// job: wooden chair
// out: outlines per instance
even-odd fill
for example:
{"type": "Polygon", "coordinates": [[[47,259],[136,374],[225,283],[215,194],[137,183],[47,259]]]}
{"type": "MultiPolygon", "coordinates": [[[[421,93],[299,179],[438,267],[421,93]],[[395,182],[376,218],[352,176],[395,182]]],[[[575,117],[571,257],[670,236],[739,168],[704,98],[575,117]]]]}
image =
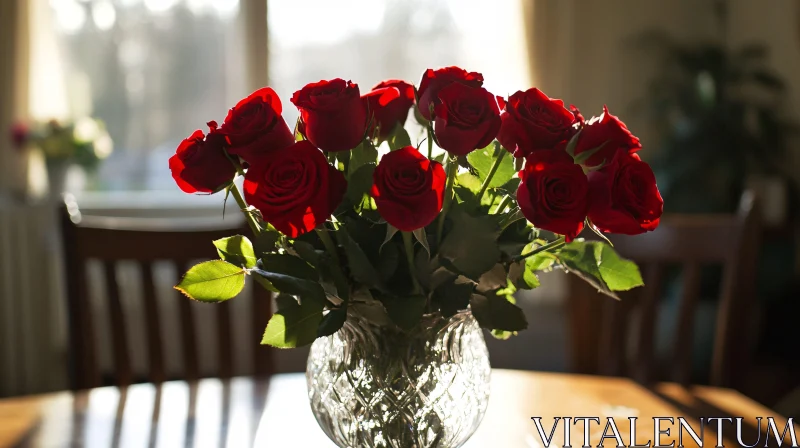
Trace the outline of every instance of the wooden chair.
{"type": "MultiPolygon", "coordinates": [[[[110,218],[81,216],[74,202],[66,205],[61,214],[66,274],[68,322],[71,354],[71,386],[75,390],[108,384],[109,380],[101,381],[103,374],[98,366],[96,323],[99,319],[109,319],[113,364],[111,384],[125,386],[137,381],[160,383],[170,379],[197,380],[201,375],[198,359],[198,329],[193,316],[196,307],[214,307],[216,320],[219,362],[212,377],[231,378],[234,351],[230,303],[210,304],[196,303],[174,290],[174,300],[178,301],[178,321],[173,324],[180,328],[183,373],[178,377],[168,377],[165,365],[162,332],[162,317],[156,299],[153,266],[156,261],[170,261],[181,276],[195,260],[218,258],[212,240],[250,231],[239,226],[222,230],[217,222],[212,229],[209,225],[198,225],[195,219],[192,228],[175,229],[174,221],[136,218],[110,218]],[[117,264],[122,261],[137,262],[141,272],[142,299],[145,321],[148,372],[145,377],[134,376],[131,363],[131,342],[126,331],[129,323],[123,310],[117,276],[117,264]],[[108,316],[94,315],[89,299],[86,268],[88,260],[97,260],[102,264],[106,286],[108,316]]],[[[263,331],[271,314],[271,296],[264,288],[253,286],[252,290],[252,335],[248,335],[248,343],[252,342],[253,369],[256,376],[267,376],[272,370],[271,349],[259,345],[263,331]]]]}
{"type": "Polygon", "coordinates": [[[701,216],[697,215],[664,216],[658,230],[634,237],[615,235],[611,239],[620,254],[640,264],[646,286],[622,294],[619,302],[604,296],[574,276],[570,276],[567,314],[569,319],[572,369],[580,373],[629,376],[643,383],[666,380],[687,384],[691,382],[694,319],[701,287],[701,269],[708,265],[722,265],[722,274],[709,383],[718,386],[731,386],[747,363],[748,342],[745,321],[751,314],[755,299],[755,269],[759,241],[758,212],[753,193],[745,192],[736,215],[701,216]],[[678,300],[677,324],[674,329],[668,364],[659,364],[654,355],[655,330],[665,271],[668,266],[679,265],[682,270],[682,282],[678,300]],[[638,312],[638,326],[632,327],[634,311],[638,312]]]}

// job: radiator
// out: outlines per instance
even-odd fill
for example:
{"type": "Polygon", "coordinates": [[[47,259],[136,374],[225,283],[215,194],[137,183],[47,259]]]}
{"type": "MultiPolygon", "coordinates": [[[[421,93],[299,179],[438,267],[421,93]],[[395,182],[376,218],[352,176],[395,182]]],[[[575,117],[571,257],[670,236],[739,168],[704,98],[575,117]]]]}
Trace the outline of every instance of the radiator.
{"type": "Polygon", "coordinates": [[[26,394],[66,388],[66,331],[62,296],[61,249],[55,215],[55,208],[52,204],[43,203],[36,205],[0,204],[0,396],[26,394]]]}

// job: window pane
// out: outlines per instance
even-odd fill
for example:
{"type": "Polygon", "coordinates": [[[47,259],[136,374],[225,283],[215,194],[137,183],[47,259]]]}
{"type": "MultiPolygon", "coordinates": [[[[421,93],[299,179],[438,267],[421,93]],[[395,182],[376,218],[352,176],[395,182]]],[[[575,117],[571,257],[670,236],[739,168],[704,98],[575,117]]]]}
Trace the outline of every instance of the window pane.
{"type": "MultiPolygon", "coordinates": [[[[372,86],[385,79],[402,79],[417,85],[425,69],[454,65],[483,73],[486,88],[494,94],[504,96],[529,87],[525,41],[522,25],[520,0],[495,0],[491,2],[472,0],[357,0],[341,1],[319,0],[269,0],[270,82],[286,104],[293,93],[309,82],[340,77],[358,83],[362,93],[370,90],[372,86]]],[[[284,108],[287,121],[293,125],[298,113],[290,104],[284,108]]]]}
{"type": "Polygon", "coordinates": [[[211,119],[222,121],[225,112],[239,98],[246,95],[242,37],[237,26],[238,0],[50,0],[65,71],[65,82],[72,115],[90,114],[105,121],[115,145],[115,151],[101,166],[95,177],[91,176],[87,189],[111,190],[176,189],[166,162],[181,140],[211,119]]]}

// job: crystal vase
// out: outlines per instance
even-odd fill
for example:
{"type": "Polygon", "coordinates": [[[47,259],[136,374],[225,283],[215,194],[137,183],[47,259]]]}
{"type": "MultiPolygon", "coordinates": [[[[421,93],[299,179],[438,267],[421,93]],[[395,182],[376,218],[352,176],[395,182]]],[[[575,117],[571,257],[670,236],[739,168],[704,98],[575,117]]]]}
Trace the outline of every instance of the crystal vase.
{"type": "Polygon", "coordinates": [[[341,330],[331,336],[317,339],[311,347],[306,372],[310,403],[317,421],[328,437],[340,447],[382,447],[403,448],[460,447],[476,431],[485,413],[490,391],[490,367],[487,349],[482,332],[471,313],[463,312],[449,318],[434,315],[426,316],[418,330],[406,332],[392,326],[380,326],[357,316],[350,316],[341,330]]]}

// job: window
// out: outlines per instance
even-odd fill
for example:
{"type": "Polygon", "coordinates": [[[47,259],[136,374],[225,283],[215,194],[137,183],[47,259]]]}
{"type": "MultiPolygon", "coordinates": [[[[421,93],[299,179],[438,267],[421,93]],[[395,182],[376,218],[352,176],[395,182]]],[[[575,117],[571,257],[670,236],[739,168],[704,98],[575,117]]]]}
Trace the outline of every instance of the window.
{"type": "MultiPolygon", "coordinates": [[[[247,93],[244,64],[245,48],[238,15],[239,0],[50,0],[72,114],[91,114],[106,121],[116,149],[86,185],[88,190],[176,190],[166,164],[180,140],[212,118],[221,122],[227,109],[247,93]]],[[[281,97],[287,122],[292,127],[298,115],[288,99],[306,83],[336,77],[354,80],[364,92],[383,79],[400,78],[416,84],[425,68],[455,65],[484,73],[487,90],[503,96],[528,87],[526,53],[518,0],[479,1],[475,0],[269,0],[269,82],[281,97]]]]}

